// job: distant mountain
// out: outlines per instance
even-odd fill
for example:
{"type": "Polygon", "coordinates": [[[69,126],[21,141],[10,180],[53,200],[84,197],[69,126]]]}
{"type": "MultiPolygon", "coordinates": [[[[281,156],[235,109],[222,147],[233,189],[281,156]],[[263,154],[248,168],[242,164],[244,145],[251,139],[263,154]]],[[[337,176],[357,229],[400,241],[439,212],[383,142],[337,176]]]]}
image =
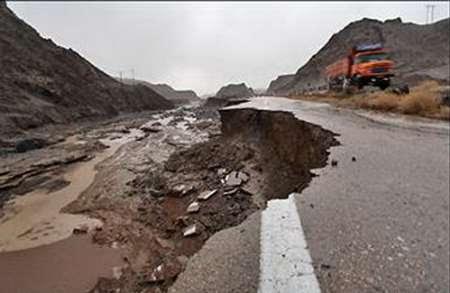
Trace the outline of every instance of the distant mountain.
{"type": "Polygon", "coordinates": [[[230,99],[231,98],[245,98],[253,96],[255,96],[255,94],[252,89],[248,87],[245,83],[241,83],[237,84],[229,84],[225,86],[224,86],[216,93],[215,97],[220,98],[230,99]]]}
{"type": "Polygon", "coordinates": [[[128,112],[155,109],[165,109],[173,107],[173,103],[165,99],[161,95],[147,87],[141,86],[134,87],[121,84],[97,68],[71,49],[66,49],[56,45],[52,40],[42,38],[37,31],[16,16],[2,0],[0,7],[0,135],[20,133],[20,131],[51,123],[65,123],[75,121],[85,117],[112,116],[124,112],[128,112]]]}
{"type": "Polygon", "coordinates": [[[176,90],[170,86],[166,84],[155,84],[142,80],[122,79],[122,82],[126,84],[137,84],[146,86],[152,89],[158,93],[165,98],[171,101],[176,104],[182,104],[191,102],[201,99],[197,95],[193,90],[176,90]]]}
{"type": "Polygon", "coordinates": [[[294,80],[295,76],[295,74],[288,74],[286,75],[282,75],[278,76],[275,80],[271,81],[267,90],[267,94],[271,95],[275,95],[278,93],[283,91],[284,87],[294,80]]]}
{"type": "Polygon", "coordinates": [[[370,42],[382,42],[391,52],[391,57],[395,62],[395,69],[396,75],[394,82],[406,82],[413,85],[422,80],[429,79],[444,81],[449,81],[449,60],[450,24],[448,18],[432,24],[422,25],[411,23],[403,23],[400,18],[383,21],[364,18],[364,19],[351,23],[334,35],[330,39],[306,64],[299,68],[295,74],[280,76],[270,83],[267,92],[273,94],[286,95],[290,93],[313,89],[327,84],[323,75],[324,68],[338,59],[345,56],[353,45],[370,42]]]}

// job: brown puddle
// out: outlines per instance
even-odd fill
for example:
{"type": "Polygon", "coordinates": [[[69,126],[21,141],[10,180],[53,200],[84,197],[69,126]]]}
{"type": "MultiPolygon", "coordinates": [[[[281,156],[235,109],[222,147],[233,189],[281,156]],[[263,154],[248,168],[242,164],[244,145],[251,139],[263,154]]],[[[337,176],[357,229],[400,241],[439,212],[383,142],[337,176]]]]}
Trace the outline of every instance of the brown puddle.
{"type": "Polygon", "coordinates": [[[64,174],[64,179],[71,183],[60,190],[48,193],[44,190],[38,189],[11,200],[5,207],[5,216],[0,219],[0,292],[17,293],[21,292],[34,293],[44,293],[55,292],[74,293],[87,292],[93,288],[100,277],[113,278],[113,268],[120,267],[123,263],[120,250],[96,245],[91,240],[89,234],[76,236],[72,235],[74,228],[81,225],[86,225],[91,228],[103,224],[98,220],[82,215],[74,215],[60,212],[62,208],[78,198],[81,193],[93,182],[97,172],[95,168],[97,164],[114,154],[120,146],[139,135],[139,131],[133,131],[128,135],[116,140],[101,140],[110,147],[97,155],[90,161],[76,164],[64,174]]]}
{"type": "Polygon", "coordinates": [[[119,140],[107,140],[101,141],[109,146],[109,148],[100,153],[93,159],[87,162],[79,163],[72,168],[64,175],[64,179],[71,183],[62,189],[49,193],[45,190],[41,189],[37,189],[22,196],[16,198],[12,200],[5,205],[5,215],[0,221],[0,252],[6,252],[26,249],[48,244],[64,239],[70,236],[74,228],[85,225],[91,228],[98,226],[102,224],[99,220],[90,218],[84,215],[74,215],[60,212],[61,209],[76,199],[89,185],[93,183],[97,171],[94,166],[115,153],[122,144],[127,142],[131,138],[137,136],[138,132],[133,132],[119,140]]]}
{"type": "Polygon", "coordinates": [[[123,265],[121,259],[120,250],[111,248],[101,247],[92,243],[91,238],[87,235],[82,235],[78,236],[73,236],[51,244],[25,250],[2,253],[0,255],[0,292],[17,293],[21,293],[25,292],[30,293],[76,293],[87,292],[94,287],[99,277],[113,277],[112,267],[123,265]]]}

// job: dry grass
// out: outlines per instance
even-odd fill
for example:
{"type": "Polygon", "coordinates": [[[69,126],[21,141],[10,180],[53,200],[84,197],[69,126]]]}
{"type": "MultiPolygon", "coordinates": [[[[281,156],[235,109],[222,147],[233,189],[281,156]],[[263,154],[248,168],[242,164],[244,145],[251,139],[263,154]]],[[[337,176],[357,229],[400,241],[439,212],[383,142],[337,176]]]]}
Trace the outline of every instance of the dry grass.
{"type": "Polygon", "coordinates": [[[440,104],[440,99],[439,84],[434,81],[426,81],[411,89],[409,94],[405,95],[398,95],[390,91],[379,91],[372,93],[350,95],[338,94],[332,94],[316,96],[310,96],[292,97],[300,99],[328,102],[338,106],[356,108],[360,108],[388,112],[393,112],[411,115],[416,115],[430,118],[450,120],[450,108],[440,104]]]}

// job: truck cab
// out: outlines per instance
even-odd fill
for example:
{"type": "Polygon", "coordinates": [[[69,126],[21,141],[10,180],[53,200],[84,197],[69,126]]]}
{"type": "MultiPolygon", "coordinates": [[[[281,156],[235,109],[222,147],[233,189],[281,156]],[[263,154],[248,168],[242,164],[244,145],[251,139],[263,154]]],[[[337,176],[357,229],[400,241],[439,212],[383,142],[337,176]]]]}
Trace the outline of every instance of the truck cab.
{"type": "Polygon", "coordinates": [[[325,69],[325,74],[327,78],[330,89],[336,89],[340,90],[346,88],[350,85],[358,87],[360,89],[367,85],[370,85],[378,87],[383,90],[389,86],[391,77],[394,76],[393,71],[394,62],[391,60],[387,51],[382,44],[367,44],[353,47],[345,58],[340,59],[329,65],[325,69]]]}
{"type": "Polygon", "coordinates": [[[351,82],[359,88],[361,88],[367,85],[371,85],[379,87],[384,90],[386,88],[390,85],[390,79],[393,75],[393,62],[390,58],[388,52],[379,44],[371,45],[355,46],[350,55],[351,61],[351,67],[350,74],[351,82]]]}

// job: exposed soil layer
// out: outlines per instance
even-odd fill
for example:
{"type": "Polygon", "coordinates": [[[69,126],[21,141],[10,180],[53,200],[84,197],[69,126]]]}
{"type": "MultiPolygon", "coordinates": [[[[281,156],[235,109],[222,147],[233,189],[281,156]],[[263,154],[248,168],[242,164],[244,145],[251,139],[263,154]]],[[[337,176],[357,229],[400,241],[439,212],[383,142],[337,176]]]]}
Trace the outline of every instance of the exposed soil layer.
{"type": "Polygon", "coordinates": [[[313,175],[309,170],[326,166],[329,147],[339,145],[335,138],[336,134],[315,125],[296,119],[292,113],[284,112],[276,112],[247,109],[220,110],[222,122],[222,134],[228,139],[244,141],[259,151],[262,160],[256,162],[258,167],[265,175],[266,181],[264,185],[263,194],[266,200],[273,198],[284,198],[292,192],[299,192],[308,184],[313,175]]]}
{"type": "MultiPolygon", "coordinates": [[[[205,241],[216,232],[239,224],[255,211],[264,207],[267,200],[274,198],[284,198],[294,191],[300,191],[307,186],[313,176],[310,169],[322,167],[326,164],[328,154],[327,149],[338,144],[334,134],[319,127],[297,120],[291,113],[263,111],[247,109],[220,110],[223,134],[181,150],[176,151],[162,164],[149,169],[131,181],[129,194],[140,199],[136,204],[137,212],[131,221],[134,228],[126,230],[118,229],[121,233],[118,239],[114,239],[114,232],[107,228],[93,236],[97,242],[106,243],[113,241],[126,242],[135,248],[129,259],[130,265],[121,281],[102,279],[97,285],[95,292],[105,292],[119,288],[126,291],[149,292],[166,291],[183,269],[188,258],[200,249],[205,241]],[[226,175],[234,171],[247,175],[249,180],[237,186],[228,186],[226,175]],[[143,240],[129,235],[134,229],[138,229],[141,235],[147,235],[145,249],[142,245],[143,240]],[[217,192],[207,200],[200,201],[197,195],[208,190],[217,192]],[[198,202],[200,207],[198,212],[188,214],[187,209],[192,202],[198,202]],[[193,235],[186,238],[182,233],[194,225],[198,231],[193,235]],[[144,261],[139,269],[137,263],[144,261]]],[[[113,203],[112,210],[117,207],[113,203]]],[[[129,213],[123,211],[122,215],[129,213]]]]}

